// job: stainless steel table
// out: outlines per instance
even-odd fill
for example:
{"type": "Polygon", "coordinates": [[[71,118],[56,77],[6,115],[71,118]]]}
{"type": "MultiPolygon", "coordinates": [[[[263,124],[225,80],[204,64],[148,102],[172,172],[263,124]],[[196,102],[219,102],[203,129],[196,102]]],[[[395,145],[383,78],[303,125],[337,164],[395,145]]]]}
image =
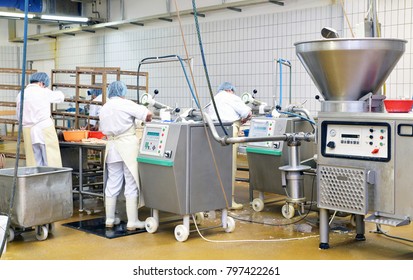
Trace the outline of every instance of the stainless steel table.
{"type": "Polygon", "coordinates": [[[85,195],[90,196],[100,197],[104,197],[104,191],[105,183],[102,178],[102,182],[92,183],[84,183],[84,177],[94,175],[103,176],[103,168],[99,169],[86,169],[87,159],[87,150],[95,150],[100,151],[104,154],[106,146],[105,144],[95,143],[71,142],[59,142],[61,150],[63,163],[68,157],[73,158],[73,153],[64,154],[65,149],[70,148],[77,150],[78,156],[78,162],[69,161],[68,164],[73,166],[66,166],[73,168],[73,174],[78,176],[79,182],[78,186],[78,190],[73,189],[73,193],[79,193],[79,211],[84,211],[84,205],[83,200],[85,195]],[[85,186],[93,186],[96,185],[102,185],[102,191],[96,192],[84,189],[85,186]]]}

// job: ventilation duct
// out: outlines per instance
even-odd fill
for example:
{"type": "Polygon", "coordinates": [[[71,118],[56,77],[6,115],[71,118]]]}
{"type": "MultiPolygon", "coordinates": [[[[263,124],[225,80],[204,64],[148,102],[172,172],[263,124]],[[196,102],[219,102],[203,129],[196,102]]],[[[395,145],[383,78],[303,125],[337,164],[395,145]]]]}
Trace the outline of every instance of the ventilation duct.
{"type": "MultiPolygon", "coordinates": [[[[81,16],[82,12],[82,3],[73,2],[69,0],[29,0],[29,13],[38,13],[56,15],[77,16],[81,16]]],[[[0,0],[0,9],[4,7],[17,9],[24,12],[25,0],[0,0]]]]}
{"type": "MultiPolygon", "coordinates": [[[[5,7],[18,9],[22,11],[26,10],[25,9],[25,0],[0,0],[0,7],[5,7]]],[[[39,13],[43,12],[44,3],[44,0],[29,0],[28,3],[28,11],[33,13],[35,12],[39,13]]]]}

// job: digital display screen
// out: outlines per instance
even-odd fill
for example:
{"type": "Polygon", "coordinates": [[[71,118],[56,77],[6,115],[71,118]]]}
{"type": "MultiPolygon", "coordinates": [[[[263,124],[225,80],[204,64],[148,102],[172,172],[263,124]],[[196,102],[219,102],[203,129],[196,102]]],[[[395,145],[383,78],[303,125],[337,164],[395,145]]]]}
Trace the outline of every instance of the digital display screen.
{"type": "Polygon", "coordinates": [[[350,134],[341,134],[341,137],[344,138],[351,138],[356,139],[360,138],[360,135],[350,134]]]}
{"type": "Polygon", "coordinates": [[[266,131],[267,130],[267,126],[255,126],[254,128],[257,130],[262,130],[266,131]]]}
{"type": "Polygon", "coordinates": [[[160,133],[158,132],[148,131],[147,134],[149,136],[154,136],[159,137],[160,133]]]}
{"type": "Polygon", "coordinates": [[[250,136],[254,137],[258,137],[265,136],[267,135],[268,125],[267,123],[256,123],[256,122],[251,124],[250,135],[250,136]]]}

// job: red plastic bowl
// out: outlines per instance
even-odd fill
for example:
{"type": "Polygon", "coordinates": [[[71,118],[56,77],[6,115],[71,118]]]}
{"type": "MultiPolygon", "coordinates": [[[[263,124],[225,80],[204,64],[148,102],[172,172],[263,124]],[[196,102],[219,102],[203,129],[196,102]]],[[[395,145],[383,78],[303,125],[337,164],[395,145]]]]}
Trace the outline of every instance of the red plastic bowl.
{"type": "Polygon", "coordinates": [[[413,100],[388,100],[386,99],[383,101],[387,112],[390,113],[405,113],[409,112],[412,108],[413,104],[413,100]]]}
{"type": "Polygon", "coordinates": [[[101,139],[106,136],[100,131],[89,131],[89,138],[94,138],[101,139]]]}

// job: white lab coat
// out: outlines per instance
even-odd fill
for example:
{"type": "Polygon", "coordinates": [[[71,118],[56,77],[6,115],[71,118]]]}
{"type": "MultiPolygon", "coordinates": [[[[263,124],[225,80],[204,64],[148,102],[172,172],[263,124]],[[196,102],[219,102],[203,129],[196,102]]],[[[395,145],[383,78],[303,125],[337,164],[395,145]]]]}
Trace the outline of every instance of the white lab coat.
{"type": "Polygon", "coordinates": [[[123,180],[119,179],[119,174],[123,173],[125,181],[125,197],[134,197],[139,196],[139,206],[143,206],[143,197],[140,195],[137,158],[139,147],[138,140],[135,133],[135,120],[145,120],[148,113],[148,109],[129,100],[118,97],[112,97],[102,107],[99,115],[100,129],[108,138],[105,154],[105,166],[109,172],[106,183],[105,196],[111,197],[118,196],[122,187],[123,180]]]}
{"type": "MultiPolygon", "coordinates": [[[[102,107],[101,105],[91,104],[90,103],[89,115],[94,117],[99,116],[100,111],[102,107]]],[[[93,101],[102,102],[102,94],[100,94],[100,95],[93,99],[93,101]]],[[[98,120],[90,120],[90,125],[96,125],[97,121],[98,120]]]]}
{"type": "MultiPolygon", "coordinates": [[[[215,102],[220,118],[222,122],[229,122],[233,123],[235,121],[248,117],[249,113],[251,112],[251,108],[244,103],[240,97],[233,93],[229,92],[223,90],[217,93],[214,98],[215,102]]],[[[212,103],[209,103],[205,109],[210,116],[213,121],[219,120],[218,119],[212,103]]]]}
{"type": "MultiPolygon", "coordinates": [[[[48,88],[44,88],[36,84],[29,84],[24,91],[24,98],[22,122],[24,143],[26,158],[26,166],[37,166],[39,161],[46,162],[48,166],[61,167],[62,165],[59,145],[53,121],[51,118],[51,103],[60,103],[64,101],[64,94],[60,91],[53,91],[48,88]],[[33,151],[34,146],[39,144],[44,145],[46,153],[45,152],[46,159],[36,159],[33,151]]],[[[16,100],[16,109],[17,116],[19,119],[20,111],[20,103],[21,93],[19,93],[16,100]]]]}

